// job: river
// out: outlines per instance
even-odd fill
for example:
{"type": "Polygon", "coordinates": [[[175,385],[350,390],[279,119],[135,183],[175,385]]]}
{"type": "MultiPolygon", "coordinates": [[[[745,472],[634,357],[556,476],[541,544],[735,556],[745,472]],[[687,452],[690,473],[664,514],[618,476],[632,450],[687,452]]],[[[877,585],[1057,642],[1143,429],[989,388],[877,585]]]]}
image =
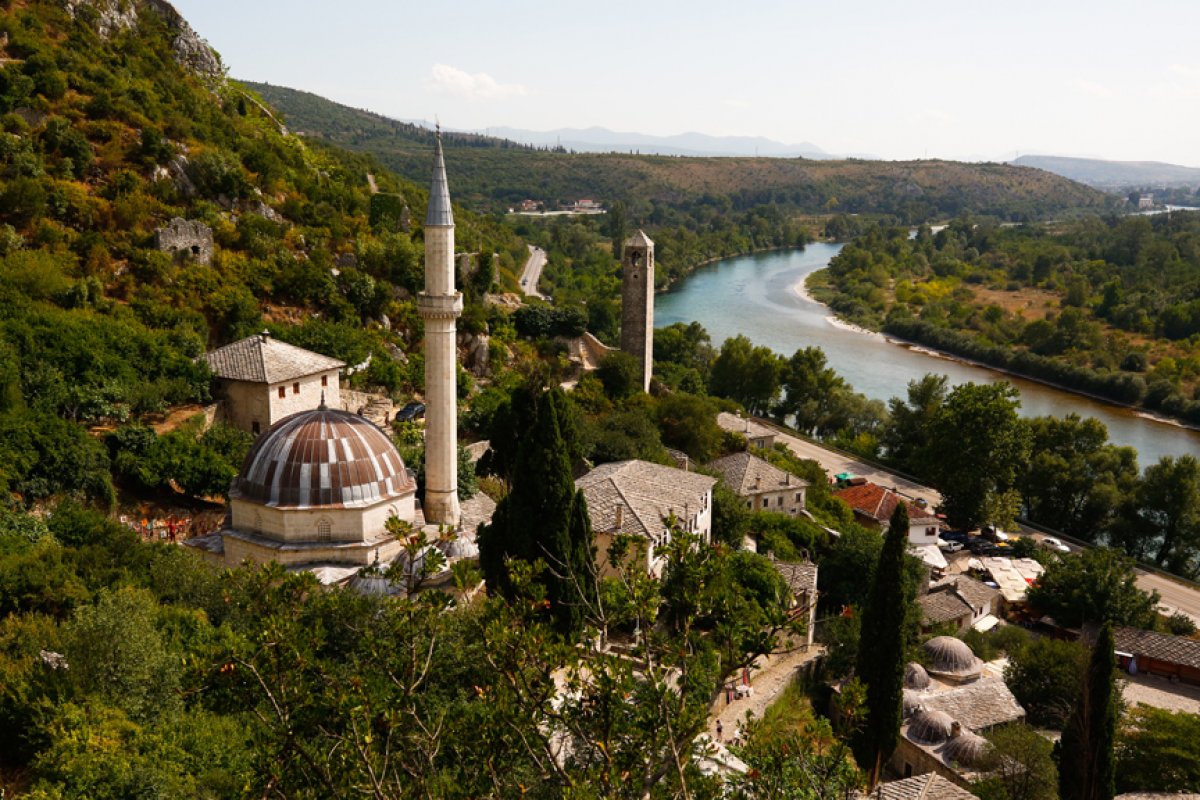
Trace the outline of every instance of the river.
{"type": "Polygon", "coordinates": [[[799,348],[818,345],[825,353],[829,365],[868,398],[886,401],[894,396],[905,396],[908,383],[928,373],[945,374],[953,385],[970,381],[980,383],[1010,380],[1021,393],[1021,414],[1030,416],[1078,414],[1097,418],[1107,426],[1111,442],[1136,447],[1142,467],[1166,455],[1200,454],[1200,432],[1141,416],[1134,411],[950,359],[919,348],[896,343],[877,333],[861,332],[835,319],[829,309],[796,293],[795,289],[809,274],[826,266],[842,245],[816,243],[799,250],[777,251],[729,259],[701,267],[655,301],[655,323],[659,328],[677,322],[699,321],[709,332],[715,346],[739,333],[788,357],[799,348]]]}

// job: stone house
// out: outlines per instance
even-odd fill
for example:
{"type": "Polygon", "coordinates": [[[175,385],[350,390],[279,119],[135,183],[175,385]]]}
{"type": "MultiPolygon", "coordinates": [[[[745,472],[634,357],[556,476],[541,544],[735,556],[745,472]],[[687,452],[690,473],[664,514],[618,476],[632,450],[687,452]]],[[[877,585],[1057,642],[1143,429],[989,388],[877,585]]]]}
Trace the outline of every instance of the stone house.
{"type": "Polygon", "coordinates": [[[870,794],[859,793],[855,796],[860,800],[979,800],[976,795],[935,773],[929,773],[898,780],[881,783],[870,794]]]}
{"type": "Polygon", "coordinates": [[[631,560],[635,560],[652,576],[659,577],[666,563],[658,551],[670,541],[671,531],[667,520],[673,516],[680,528],[698,535],[704,543],[711,541],[712,511],[712,489],[717,479],[708,476],[638,460],[629,460],[601,465],[577,480],[576,487],[584,492],[595,537],[595,545],[601,574],[607,576],[616,572],[608,557],[611,544],[620,536],[632,537],[631,560]]]}
{"type": "Polygon", "coordinates": [[[790,613],[793,617],[803,615],[806,621],[806,645],[810,647],[813,643],[816,619],[818,571],[817,564],[807,562],[773,562],[776,569],[788,585],[791,594],[790,613]]]}
{"type": "Polygon", "coordinates": [[[778,436],[774,430],[752,419],[746,418],[727,412],[719,412],[717,420],[718,426],[729,432],[736,433],[744,437],[751,449],[772,449],[778,436]]]}
{"type": "Polygon", "coordinates": [[[953,575],[936,582],[930,588],[928,593],[917,599],[922,611],[922,628],[926,630],[945,623],[953,623],[956,631],[964,631],[972,627],[986,629],[995,625],[1002,611],[1003,597],[1000,592],[966,575],[953,575]]]}
{"type": "Polygon", "coordinates": [[[1114,629],[1114,641],[1123,667],[1130,673],[1147,673],[1166,677],[1172,680],[1200,686],[1200,642],[1185,637],[1124,627],[1114,629]]]}
{"type": "Polygon", "coordinates": [[[224,418],[234,426],[255,434],[262,432],[278,421],[297,412],[315,409],[322,404],[335,408],[341,405],[338,371],[345,366],[343,362],[276,340],[265,331],[207,353],[203,357],[218,380],[218,394],[224,406],[224,418]]]}
{"type": "Polygon", "coordinates": [[[715,471],[732,491],[745,500],[747,509],[758,511],[773,511],[795,517],[805,511],[805,493],[808,486],[807,482],[748,452],[739,452],[717,459],[708,464],[708,469],[715,471]]]}

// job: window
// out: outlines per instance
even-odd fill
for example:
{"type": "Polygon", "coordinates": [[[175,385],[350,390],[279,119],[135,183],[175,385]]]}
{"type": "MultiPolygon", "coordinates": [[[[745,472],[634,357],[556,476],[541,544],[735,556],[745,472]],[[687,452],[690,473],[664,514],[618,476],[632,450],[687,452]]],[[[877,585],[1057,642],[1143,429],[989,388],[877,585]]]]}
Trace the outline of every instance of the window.
{"type": "Polygon", "coordinates": [[[803,494],[798,492],[795,496],[795,500],[798,502],[802,502],[803,500],[803,494]]]}
{"type": "Polygon", "coordinates": [[[925,530],[926,536],[936,536],[936,528],[930,527],[925,530]]]}
{"type": "Polygon", "coordinates": [[[331,522],[327,519],[320,519],[317,524],[317,540],[319,541],[326,542],[331,540],[331,522]]]}
{"type": "Polygon", "coordinates": [[[777,506],[782,507],[783,503],[783,499],[781,495],[780,497],[777,498],[777,506]]]}
{"type": "Polygon", "coordinates": [[[300,389],[300,385],[299,382],[294,382],[292,388],[293,394],[299,394],[300,389]]]}
{"type": "Polygon", "coordinates": [[[321,377],[321,385],[323,388],[328,386],[328,376],[324,375],[322,376],[321,377]]]}
{"type": "Polygon", "coordinates": [[[281,400],[286,397],[286,391],[285,387],[281,386],[278,389],[278,396],[281,400]]]}
{"type": "Polygon", "coordinates": [[[749,501],[746,501],[746,505],[747,509],[752,509],[753,503],[752,505],[752,501],[747,500],[749,501]]]}
{"type": "Polygon", "coordinates": [[[762,507],[764,508],[768,508],[769,506],[769,499],[767,498],[763,498],[762,503],[762,507]]]}

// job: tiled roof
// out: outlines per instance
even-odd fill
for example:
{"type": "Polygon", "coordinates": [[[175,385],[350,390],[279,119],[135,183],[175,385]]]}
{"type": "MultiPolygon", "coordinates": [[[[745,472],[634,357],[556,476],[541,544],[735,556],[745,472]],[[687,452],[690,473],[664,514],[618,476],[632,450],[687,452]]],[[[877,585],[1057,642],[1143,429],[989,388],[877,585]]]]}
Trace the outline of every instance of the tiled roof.
{"type": "Polygon", "coordinates": [[[974,610],[952,590],[942,589],[920,597],[918,601],[922,611],[923,620],[931,625],[935,625],[971,616],[974,610]]]}
{"type": "Polygon", "coordinates": [[[965,575],[954,575],[943,579],[934,584],[934,588],[949,587],[974,609],[982,609],[1002,596],[1000,591],[970,577],[965,575]]]}
{"type": "Polygon", "coordinates": [[[908,778],[879,784],[874,791],[859,796],[873,800],[978,800],[977,796],[962,788],[936,773],[928,773],[908,778]]]}
{"type": "Polygon", "coordinates": [[[712,461],[706,466],[721,476],[723,482],[739,496],[747,497],[764,492],[790,488],[802,489],[808,486],[807,482],[777,467],[765,460],[748,452],[738,452],[712,461]]]}
{"type": "Polygon", "coordinates": [[[874,519],[883,524],[888,523],[900,499],[896,493],[872,483],[868,482],[857,486],[851,486],[833,493],[847,503],[851,509],[874,519]]]}
{"type": "Polygon", "coordinates": [[[1023,718],[1025,714],[1023,707],[1019,704],[1002,679],[985,677],[952,689],[921,695],[921,701],[923,708],[940,710],[969,729],[976,732],[986,730],[994,726],[1023,718]]]}
{"type": "Polygon", "coordinates": [[[659,535],[664,529],[662,521],[673,511],[682,521],[699,512],[717,479],[700,474],[638,460],[630,460],[601,465],[576,481],[576,486],[584,492],[593,527],[598,532],[631,534],[649,537],[659,535]],[[617,525],[619,507],[621,524],[617,525]]]}
{"type": "Polygon", "coordinates": [[[298,378],[343,367],[344,362],[279,341],[264,332],[235,342],[207,353],[202,357],[216,376],[224,379],[271,384],[289,381],[298,378]]]}
{"type": "Polygon", "coordinates": [[[396,448],[384,432],[360,415],[321,406],[317,409],[292,415],[279,421],[257,440],[247,456],[231,492],[232,497],[273,507],[295,508],[362,507],[414,492],[416,487],[396,448]]]}
{"type": "Polygon", "coordinates": [[[754,420],[745,418],[728,412],[719,412],[717,419],[718,426],[727,431],[739,433],[747,438],[772,437],[777,435],[776,431],[754,420]]]}
{"type": "Polygon", "coordinates": [[[1172,635],[1123,627],[1114,629],[1114,640],[1117,649],[1126,652],[1151,658],[1156,660],[1200,669],[1200,641],[1172,635]]]}
{"type": "Polygon", "coordinates": [[[806,562],[774,562],[775,569],[783,576],[793,595],[805,594],[810,600],[816,597],[818,569],[817,565],[806,562]]]}

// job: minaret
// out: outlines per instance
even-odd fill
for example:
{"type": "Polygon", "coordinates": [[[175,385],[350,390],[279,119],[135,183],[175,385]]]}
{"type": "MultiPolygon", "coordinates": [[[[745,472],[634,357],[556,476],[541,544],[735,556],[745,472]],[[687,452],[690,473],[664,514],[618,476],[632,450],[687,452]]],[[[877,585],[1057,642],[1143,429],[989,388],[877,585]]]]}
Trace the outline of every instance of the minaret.
{"type": "Polygon", "coordinates": [[[638,359],[641,368],[642,390],[649,392],[653,363],[653,325],[655,269],[654,260],[654,244],[641,229],[623,243],[622,265],[623,273],[620,349],[638,359]]]}
{"type": "Polygon", "coordinates": [[[425,253],[425,290],[419,295],[418,306],[425,328],[425,360],[426,432],[424,517],[428,523],[453,526],[459,523],[460,513],[457,485],[456,321],[463,308],[462,295],[454,288],[454,227],[439,128],[436,142],[434,168],[424,229],[425,253]]]}

